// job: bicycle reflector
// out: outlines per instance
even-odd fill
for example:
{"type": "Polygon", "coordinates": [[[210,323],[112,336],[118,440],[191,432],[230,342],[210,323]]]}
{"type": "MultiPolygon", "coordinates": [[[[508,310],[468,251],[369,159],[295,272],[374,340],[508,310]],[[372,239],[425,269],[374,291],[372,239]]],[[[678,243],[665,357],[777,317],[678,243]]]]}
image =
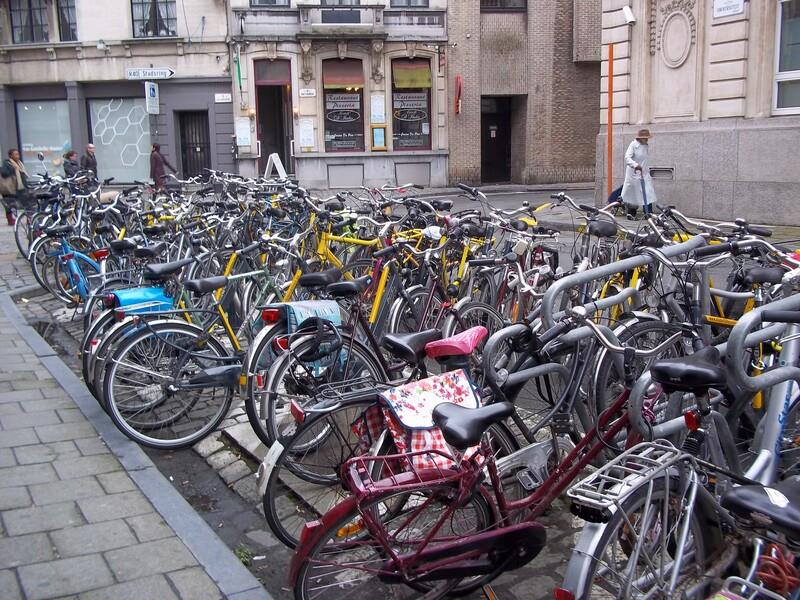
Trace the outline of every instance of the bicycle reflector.
{"type": "Polygon", "coordinates": [[[686,427],[691,431],[696,431],[701,428],[700,416],[699,412],[692,410],[690,410],[683,414],[686,427]]]}
{"type": "Polygon", "coordinates": [[[555,600],[575,600],[574,594],[568,590],[563,588],[555,588],[553,591],[555,600]]]}
{"type": "Polygon", "coordinates": [[[109,309],[114,307],[116,303],[116,294],[108,294],[103,297],[103,304],[105,308],[109,309]]]}
{"type": "Polygon", "coordinates": [[[109,256],[110,252],[108,248],[104,248],[93,251],[92,255],[95,260],[100,261],[105,260],[109,256]]]}
{"type": "Polygon", "coordinates": [[[305,412],[302,407],[297,401],[293,399],[290,404],[290,410],[293,417],[298,424],[302,424],[305,420],[305,412]]]}
{"type": "Polygon", "coordinates": [[[261,310],[261,317],[262,321],[269,324],[278,322],[281,317],[281,310],[278,308],[269,308],[261,310]]]}
{"type": "Polygon", "coordinates": [[[285,351],[289,349],[289,336],[279,336],[273,339],[273,346],[276,352],[281,352],[285,351]]]}
{"type": "Polygon", "coordinates": [[[62,261],[62,262],[66,262],[71,261],[74,257],[74,253],[66,253],[59,256],[62,261]]]}

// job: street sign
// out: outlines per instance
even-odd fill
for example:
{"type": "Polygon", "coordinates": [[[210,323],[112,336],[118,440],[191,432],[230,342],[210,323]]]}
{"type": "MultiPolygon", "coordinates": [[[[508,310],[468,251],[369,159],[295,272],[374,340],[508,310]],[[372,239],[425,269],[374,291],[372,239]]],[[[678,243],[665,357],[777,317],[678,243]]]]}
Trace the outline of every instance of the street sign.
{"type": "Polygon", "coordinates": [[[215,93],[214,98],[216,103],[232,103],[232,93],[215,93]]]}
{"type": "Polygon", "coordinates": [[[127,80],[142,80],[165,79],[171,79],[175,74],[174,68],[166,67],[160,67],[156,68],[127,68],[127,80]]]}
{"type": "Polygon", "coordinates": [[[145,90],[146,110],[147,114],[159,115],[159,87],[157,83],[147,81],[145,84],[145,90]]]}
{"type": "Polygon", "coordinates": [[[713,18],[718,18],[744,13],[744,0],[714,0],[713,5],[713,18]]]}

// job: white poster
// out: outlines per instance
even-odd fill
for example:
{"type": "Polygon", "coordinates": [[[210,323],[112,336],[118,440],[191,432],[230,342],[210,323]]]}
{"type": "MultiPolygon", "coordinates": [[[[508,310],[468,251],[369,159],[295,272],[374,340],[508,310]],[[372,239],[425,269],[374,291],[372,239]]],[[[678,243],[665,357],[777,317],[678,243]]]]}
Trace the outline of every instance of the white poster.
{"type": "Polygon", "coordinates": [[[299,121],[299,126],[298,139],[301,149],[306,150],[313,150],[315,146],[314,129],[314,120],[311,118],[301,118],[299,121]]]}
{"type": "Polygon", "coordinates": [[[713,0],[713,17],[717,18],[740,14],[744,12],[744,0],[713,0]]]}
{"type": "Polygon", "coordinates": [[[385,109],[385,96],[382,94],[373,94],[371,97],[371,101],[370,122],[373,124],[385,124],[386,120],[385,109]]]}
{"type": "Polygon", "coordinates": [[[251,146],[251,140],[250,119],[247,117],[237,117],[235,120],[235,133],[238,147],[244,147],[251,146]]]}

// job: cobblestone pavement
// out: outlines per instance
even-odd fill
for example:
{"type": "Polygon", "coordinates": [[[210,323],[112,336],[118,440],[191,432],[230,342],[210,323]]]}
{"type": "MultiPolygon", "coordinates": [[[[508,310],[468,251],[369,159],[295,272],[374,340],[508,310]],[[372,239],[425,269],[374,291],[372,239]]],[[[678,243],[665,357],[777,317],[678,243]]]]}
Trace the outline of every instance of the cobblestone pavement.
{"type": "MultiPolygon", "coordinates": [[[[76,404],[51,373],[58,358],[39,347],[34,351],[4,310],[0,310],[0,459],[0,597],[38,599],[67,597],[94,598],[214,599],[226,596],[187,546],[154,507],[76,404]]],[[[25,262],[19,259],[8,227],[0,230],[0,288],[6,290],[21,287],[34,281],[25,262]]],[[[226,595],[231,598],[267,597],[259,588],[243,587],[226,595]]],[[[251,586],[258,583],[251,577],[251,586]]]]}

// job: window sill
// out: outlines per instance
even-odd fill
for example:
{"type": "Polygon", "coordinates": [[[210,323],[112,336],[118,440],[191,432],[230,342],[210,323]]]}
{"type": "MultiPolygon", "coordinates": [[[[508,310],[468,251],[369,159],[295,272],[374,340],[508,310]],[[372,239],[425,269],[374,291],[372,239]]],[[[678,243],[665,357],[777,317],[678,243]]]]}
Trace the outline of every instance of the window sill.
{"type": "Polygon", "coordinates": [[[0,45],[0,50],[8,51],[9,50],[27,50],[36,49],[59,48],[79,47],[83,44],[78,41],[60,41],[56,42],[45,42],[23,43],[4,44],[0,45]]]}
{"type": "MultiPolygon", "coordinates": [[[[137,43],[147,43],[170,42],[181,42],[185,41],[185,38],[180,36],[154,36],[152,37],[137,37],[120,40],[120,42],[118,43],[127,45],[137,43]]],[[[110,46],[114,44],[106,42],[110,46]]]]}
{"type": "Polygon", "coordinates": [[[446,156],[450,152],[446,150],[416,150],[412,151],[408,150],[388,150],[384,151],[377,151],[371,152],[367,151],[361,152],[302,152],[295,154],[294,159],[315,158],[329,158],[333,159],[344,158],[384,158],[390,156],[446,156]]]}

